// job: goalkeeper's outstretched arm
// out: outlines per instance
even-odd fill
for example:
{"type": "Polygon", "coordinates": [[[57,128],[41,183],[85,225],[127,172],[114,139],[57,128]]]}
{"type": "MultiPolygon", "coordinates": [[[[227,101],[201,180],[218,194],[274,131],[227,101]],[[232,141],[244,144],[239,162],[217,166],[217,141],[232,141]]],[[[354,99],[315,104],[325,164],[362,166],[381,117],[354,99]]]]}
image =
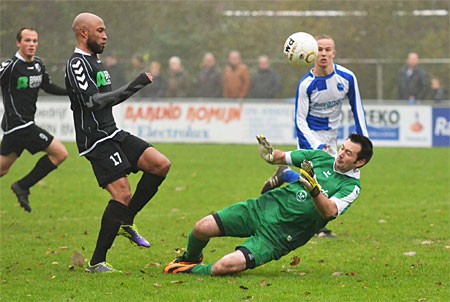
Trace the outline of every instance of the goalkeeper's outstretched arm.
{"type": "Polygon", "coordinates": [[[286,164],[285,152],[281,150],[275,149],[273,148],[271,144],[264,135],[257,135],[256,138],[258,142],[259,146],[259,152],[261,157],[267,162],[271,164],[286,164]]]}

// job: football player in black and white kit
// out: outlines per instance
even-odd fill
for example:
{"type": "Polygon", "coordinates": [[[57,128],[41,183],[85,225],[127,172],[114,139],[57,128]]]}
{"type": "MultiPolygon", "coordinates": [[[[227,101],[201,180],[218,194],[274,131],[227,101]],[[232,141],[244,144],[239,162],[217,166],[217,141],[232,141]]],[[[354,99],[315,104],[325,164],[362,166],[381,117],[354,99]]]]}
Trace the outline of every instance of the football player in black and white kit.
{"type": "Polygon", "coordinates": [[[42,151],[47,153],[40,158],[32,170],[23,178],[12,184],[11,188],[16,195],[20,205],[26,212],[31,212],[29,201],[30,188],[56,168],[67,158],[68,153],[64,145],[45,130],[36,125],[34,120],[39,89],[41,88],[48,93],[58,95],[68,95],[65,89],[53,84],[42,60],[35,56],[38,45],[38,32],[32,28],[21,28],[17,34],[16,43],[18,50],[12,58],[0,64],[0,79],[3,97],[4,111],[1,127],[4,133],[0,149],[0,177],[6,175],[13,164],[21,155],[24,150],[28,150],[32,154],[42,151]]]}
{"type": "Polygon", "coordinates": [[[118,271],[106,262],[106,255],[117,234],[123,235],[138,246],[149,247],[148,241],[138,233],[133,221],[136,215],[156,193],[160,185],[164,180],[170,168],[170,160],[145,141],[123,130],[117,128],[112,111],[113,106],[124,101],[146,85],[152,82],[152,75],[148,73],[141,73],[130,83],[111,92],[112,79],[97,55],[103,52],[107,39],[105,24],[101,18],[91,13],[81,13],[74,19],[72,27],[76,38],[76,48],[66,67],[66,86],[71,102],[76,133],[76,140],[80,155],[86,157],[90,162],[99,185],[110,193],[111,198],[104,211],[95,250],[90,261],[86,267],[86,271],[95,273],[114,272],[118,271]],[[132,195],[127,175],[143,170],[143,174],[134,193],[132,195]]]}

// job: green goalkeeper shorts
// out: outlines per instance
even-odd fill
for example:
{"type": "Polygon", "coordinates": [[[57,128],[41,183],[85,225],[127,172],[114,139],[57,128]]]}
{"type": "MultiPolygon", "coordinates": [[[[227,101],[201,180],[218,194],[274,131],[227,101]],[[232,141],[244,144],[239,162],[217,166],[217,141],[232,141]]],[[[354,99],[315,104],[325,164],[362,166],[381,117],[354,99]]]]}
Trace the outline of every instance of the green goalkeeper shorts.
{"type": "Polygon", "coordinates": [[[298,221],[281,221],[277,215],[277,207],[271,210],[261,209],[261,200],[255,199],[249,199],[249,200],[237,203],[218,211],[216,214],[220,220],[218,223],[224,234],[224,236],[248,238],[241,246],[249,250],[253,256],[256,267],[273,260],[277,260],[291,251],[304,244],[313,236],[314,232],[299,237],[298,226],[298,221]],[[297,230],[293,234],[293,229],[297,230]]]}

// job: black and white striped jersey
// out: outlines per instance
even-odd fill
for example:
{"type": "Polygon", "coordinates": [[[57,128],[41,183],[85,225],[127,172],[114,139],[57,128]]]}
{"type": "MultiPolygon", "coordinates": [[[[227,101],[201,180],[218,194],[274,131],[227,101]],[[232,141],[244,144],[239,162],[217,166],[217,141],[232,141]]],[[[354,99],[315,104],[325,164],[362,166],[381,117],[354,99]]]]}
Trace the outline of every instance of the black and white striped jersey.
{"type": "Polygon", "coordinates": [[[150,82],[145,73],[140,74],[134,81],[116,90],[111,91],[111,79],[109,74],[102,62],[96,55],[92,55],[76,48],[72,56],[68,61],[66,67],[65,83],[71,103],[71,107],[73,114],[77,145],[81,156],[85,155],[95,148],[96,145],[105,140],[113,138],[121,130],[117,128],[114,118],[112,107],[117,104],[121,103],[150,82]]]}
{"type": "Polygon", "coordinates": [[[15,56],[1,63],[0,68],[0,80],[2,92],[4,109],[4,114],[2,120],[1,127],[5,134],[11,133],[16,130],[24,128],[34,123],[34,119],[36,111],[36,104],[38,97],[39,89],[41,88],[48,93],[58,95],[67,95],[66,90],[52,83],[50,76],[46,71],[45,65],[41,59],[36,56],[33,61],[28,62],[17,52],[15,56]]]}

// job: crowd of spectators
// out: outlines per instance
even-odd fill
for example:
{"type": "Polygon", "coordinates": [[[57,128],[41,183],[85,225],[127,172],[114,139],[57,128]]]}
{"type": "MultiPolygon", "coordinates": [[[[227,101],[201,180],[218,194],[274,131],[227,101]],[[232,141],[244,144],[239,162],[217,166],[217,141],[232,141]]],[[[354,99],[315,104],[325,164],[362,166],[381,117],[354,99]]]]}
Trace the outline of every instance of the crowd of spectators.
{"type": "Polygon", "coordinates": [[[196,72],[189,72],[185,70],[181,57],[173,56],[168,60],[166,70],[161,62],[153,61],[146,63],[143,56],[136,55],[131,58],[129,66],[119,63],[115,55],[111,53],[104,55],[103,59],[112,76],[114,89],[121,87],[137,74],[148,71],[153,75],[153,82],[136,94],[136,97],[147,98],[177,98],[186,97],[239,99],[252,98],[276,98],[281,89],[281,77],[270,65],[269,56],[261,55],[258,59],[258,64],[252,74],[248,65],[242,61],[240,52],[236,50],[231,50],[228,55],[227,61],[223,68],[218,65],[215,55],[211,52],[205,52],[196,72]]]}
{"type": "MultiPolygon", "coordinates": [[[[104,56],[104,61],[114,79],[113,89],[119,88],[140,72],[149,71],[154,77],[153,83],[140,91],[136,96],[146,98],[161,98],[165,97],[176,98],[184,97],[240,99],[270,99],[279,97],[282,87],[282,79],[279,73],[272,68],[270,58],[264,54],[259,56],[254,66],[250,66],[242,60],[240,52],[236,50],[231,50],[228,55],[227,60],[224,66],[219,66],[215,55],[211,52],[206,52],[203,56],[198,69],[192,72],[185,70],[182,60],[179,56],[171,56],[166,65],[158,61],[147,62],[142,55],[134,55],[130,60],[129,66],[119,64],[115,55],[111,53],[104,56]]],[[[404,65],[400,71],[398,81],[398,100],[403,100],[412,105],[421,100],[445,101],[449,99],[448,89],[442,85],[440,78],[435,76],[430,77],[425,69],[420,64],[419,54],[410,51],[404,65]]]]}

